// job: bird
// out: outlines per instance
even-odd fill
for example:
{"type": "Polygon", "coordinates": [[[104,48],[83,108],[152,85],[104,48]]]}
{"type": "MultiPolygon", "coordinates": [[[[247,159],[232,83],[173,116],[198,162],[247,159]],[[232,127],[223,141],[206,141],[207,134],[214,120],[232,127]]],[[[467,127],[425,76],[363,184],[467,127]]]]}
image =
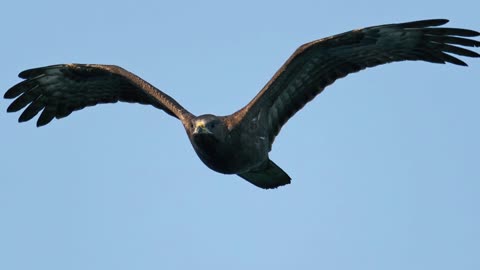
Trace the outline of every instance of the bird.
{"type": "Polygon", "coordinates": [[[19,117],[18,122],[26,122],[41,113],[36,123],[38,127],[48,124],[53,118],[60,119],[86,107],[106,103],[125,102],[151,105],[180,120],[197,155],[205,165],[214,171],[224,174],[235,174],[256,186],[265,189],[276,188],[290,183],[292,178],[268,157],[276,137],[284,124],[310,101],[338,79],[367,68],[394,62],[417,60],[442,64],[449,63],[461,66],[468,66],[457,55],[468,57],[480,57],[478,53],[462,47],[480,47],[480,42],[467,37],[478,37],[480,33],[469,29],[441,27],[449,21],[445,19],[430,19],[409,22],[378,25],[350,31],[306,43],[298,47],[255,97],[245,106],[229,115],[219,116],[212,114],[195,115],[191,113],[171,97],[136,75],[116,65],[88,64],[59,64],[30,69],[20,72],[19,77],[23,80],[6,91],[3,98],[15,100],[7,107],[7,112],[16,112],[26,107],[19,117]]]}

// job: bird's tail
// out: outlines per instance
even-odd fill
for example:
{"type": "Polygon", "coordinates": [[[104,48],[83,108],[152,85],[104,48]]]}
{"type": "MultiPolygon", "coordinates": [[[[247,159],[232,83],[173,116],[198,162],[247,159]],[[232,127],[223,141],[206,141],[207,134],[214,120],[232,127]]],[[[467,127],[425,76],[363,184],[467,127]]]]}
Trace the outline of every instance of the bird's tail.
{"type": "Polygon", "coordinates": [[[277,165],[272,161],[268,159],[266,165],[261,166],[261,169],[255,169],[245,173],[238,174],[239,176],[258,187],[266,189],[276,188],[290,183],[291,178],[277,165]]]}

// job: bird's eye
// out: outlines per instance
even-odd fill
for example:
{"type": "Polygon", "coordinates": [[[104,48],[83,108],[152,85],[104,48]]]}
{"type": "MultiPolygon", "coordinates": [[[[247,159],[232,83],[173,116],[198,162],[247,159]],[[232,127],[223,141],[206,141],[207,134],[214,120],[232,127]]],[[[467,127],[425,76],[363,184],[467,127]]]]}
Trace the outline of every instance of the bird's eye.
{"type": "Polygon", "coordinates": [[[210,123],[210,128],[214,128],[215,127],[215,123],[211,122],[213,123],[210,123]]]}

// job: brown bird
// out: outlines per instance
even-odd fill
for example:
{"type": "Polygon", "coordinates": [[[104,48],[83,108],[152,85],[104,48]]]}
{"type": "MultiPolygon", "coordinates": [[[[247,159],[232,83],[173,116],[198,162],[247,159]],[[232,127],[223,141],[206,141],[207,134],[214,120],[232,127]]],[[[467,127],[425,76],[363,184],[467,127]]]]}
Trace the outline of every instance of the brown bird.
{"type": "Polygon", "coordinates": [[[14,86],[5,93],[4,97],[8,99],[16,98],[7,109],[8,112],[16,112],[26,107],[19,118],[19,122],[29,121],[42,110],[36,126],[46,125],[54,118],[64,118],[74,111],[101,103],[113,103],[119,101],[153,105],[181,121],[193,147],[200,159],[212,170],[226,174],[236,174],[260,188],[274,188],[290,183],[291,178],[279,167],[269,159],[269,153],[275,138],[284,124],[300,109],[334,81],[347,75],[367,68],[392,62],[408,60],[421,60],[434,63],[450,63],[463,66],[468,64],[451,55],[458,55],[470,57],[480,57],[478,53],[457,46],[480,47],[480,42],[472,39],[464,38],[479,36],[479,32],[467,29],[436,27],[448,23],[444,18],[395,24],[382,25],[355,30],[310,42],[300,46],[259,93],[244,107],[229,116],[218,116],[210,114],[195,116],[184,108],[172,98],[139,77],[117,66],[111,65],[83,64],[65,64],[48,66],[26,70],[20,73],[19,77],[25,80],[14,86]]]}

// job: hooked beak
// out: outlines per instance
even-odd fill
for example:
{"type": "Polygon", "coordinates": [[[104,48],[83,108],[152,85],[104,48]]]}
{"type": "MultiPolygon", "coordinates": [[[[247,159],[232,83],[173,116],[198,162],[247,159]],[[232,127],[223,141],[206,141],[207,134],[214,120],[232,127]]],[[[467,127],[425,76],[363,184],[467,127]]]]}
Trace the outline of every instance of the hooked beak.
{"type": "Polygon", "coordinates": [[[206,126],[204,121],[199,121],[195,123],[195,128],[193,134],[213,134],[206,126]]]}

